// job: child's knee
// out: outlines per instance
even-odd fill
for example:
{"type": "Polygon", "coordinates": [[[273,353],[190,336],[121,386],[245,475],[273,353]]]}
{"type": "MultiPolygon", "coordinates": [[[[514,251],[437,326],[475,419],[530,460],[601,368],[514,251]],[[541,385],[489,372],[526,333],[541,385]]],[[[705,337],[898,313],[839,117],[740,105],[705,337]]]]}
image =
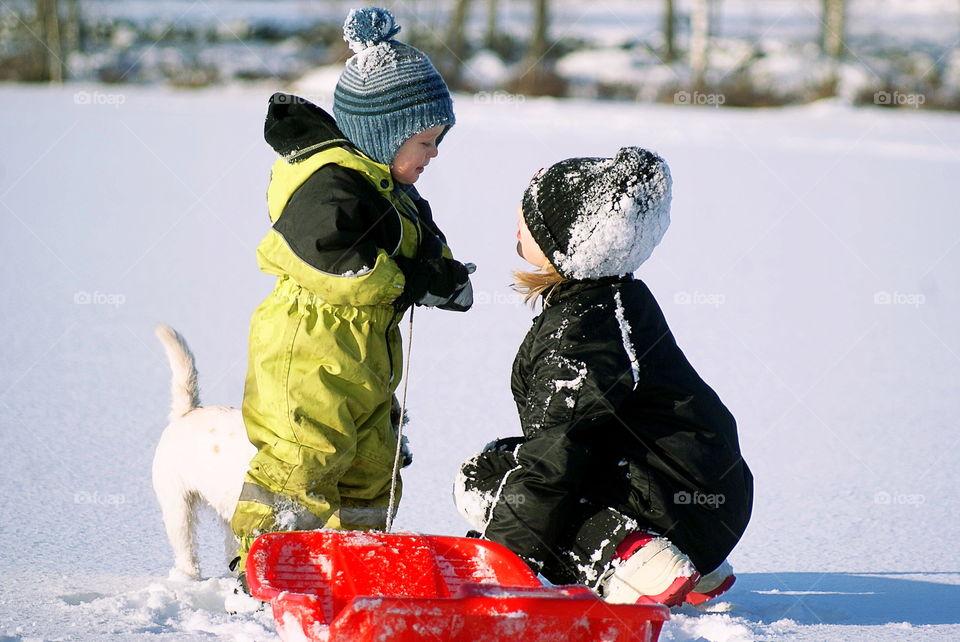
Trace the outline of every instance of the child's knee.
{"type": "Polygon", "coordinates": [[[524,443],[525,439],[522,437],[508,437],[494,440],[488,443],[483,450],[485,452],[493,451],[515,453],[517,447],[524,443]]]}
{"type": "Polygon", "coordinates": [[[359,500],[371,501],[389,491],[392,479],[397,446],[397,433],[392,424],[391,415],[391,399],[388,394],[380,403],[356,429],[356,446],[351,464],[339,481],[341,492],[359,500]]]}
{"type": "Polygon", "coordinates": [[[389,494],[392,480],[393,467],[391,462],[383,458],[372,458],[362,453],[358,453],[351,466],[339,479],[337,484],[341,497],[363,502],[370,502],[389,494]]]}
{"type": "Polygon", "coordinates": [[[468,460],[461,468],[454,482],[453,496],[456,507],[458,511],[473,528],[480,532],[485,529],[492,503],[493,494],[480,489],[476,484],[477,479],[469,474],[472,469],[472,460],[468,460]]]}
{"type": "Polygon", "coordinates": [[[454,482],[454,500],[460,514],[476,529],[482,532],[485,528],[498,491],[506,475],[518,465],[512,448],[501,450],[494,445],[510,440],[499,440],[489,444],[485,450],[467,459],[461,466],[454,482]]]}

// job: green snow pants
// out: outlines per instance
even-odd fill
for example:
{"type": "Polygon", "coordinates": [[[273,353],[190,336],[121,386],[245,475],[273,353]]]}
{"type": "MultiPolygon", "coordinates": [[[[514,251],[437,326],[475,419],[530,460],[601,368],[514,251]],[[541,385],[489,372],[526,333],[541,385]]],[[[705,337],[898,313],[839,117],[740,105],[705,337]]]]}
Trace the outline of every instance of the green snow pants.
{"type": "MultiPolygon", "coordinates": [[[[397,436],[391,421],[391,401],[401,375],[401,340],[392,305],[356,306],[327,304],[289,279],[281,279],[273,293],[256,308],[251,323],[248,370],[242,408],[247,435],[258,451],[251,461],[231,525],[240,542],[239,572],[244,570],[247,552],[257,535],[281,530],[342,529],[384,529],[386,524],[397,436]]],[[[401,492],[398,478],[397,502],[401,492]]]]}

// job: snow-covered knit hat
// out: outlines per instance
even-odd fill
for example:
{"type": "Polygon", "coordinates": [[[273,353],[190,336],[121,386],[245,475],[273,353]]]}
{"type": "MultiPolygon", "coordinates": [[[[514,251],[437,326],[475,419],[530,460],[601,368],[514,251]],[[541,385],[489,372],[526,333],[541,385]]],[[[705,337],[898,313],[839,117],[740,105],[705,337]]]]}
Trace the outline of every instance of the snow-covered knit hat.
{"type": "Polygon", "coordinates": [[[669,226],[672,179],[667,164],[659,155],[639,147],[623,147],[614,158],[575,158],[561,161],[538,173],[526,189],[522,204],[523,216],[532,236],[550,262],[563,277],[574,279],[592,279],[633,273],[649,257],[669,226]]]}
{"type": "Polygon", "coordinates": [[[440,138],[455,122],[452,101],[447,86],[427,56],[417,49],[394,39],[400,28],[390,11],[380,8],[352,9],[343,25],[344,39],[355,53],[347,62],[335,89],[333,110],[338,125],[351,142],[375,161],[389,165],[401,145],[412,136],[437,126],[447,126],[440,138]]]}

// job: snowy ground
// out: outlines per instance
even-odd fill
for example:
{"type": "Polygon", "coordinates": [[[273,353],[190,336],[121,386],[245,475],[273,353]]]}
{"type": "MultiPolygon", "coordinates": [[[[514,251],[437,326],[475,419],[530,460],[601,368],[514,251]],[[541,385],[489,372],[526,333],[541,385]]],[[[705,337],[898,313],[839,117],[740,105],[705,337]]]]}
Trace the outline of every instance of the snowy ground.
{"type": "MultiPolygon", "coordinates": [[[[410,386],[414,467],[408,469],[398,528],[459,535],[466,529],[451,504],[450,485],[457,463],[492,438],[519,431],[507,384],[510,362],[532,315],[509,290],[516,207],[526,181],[540,167],[570,155],[610,155],[625,143],[649,146],[669,160],[676,180],[672,230],[639,275],[654,290],[685,353],[738,417],[743,450],[756,475],[757,499],[753,523],[732,559],[740,580],[727,599],[708,613],[679,609],[663,634],[664,640],[831,639],[941,640],[959,637],[960,557],[957,494],[960,344],[960,231],[955,202],[960,156],[960,116],[851,109],[831,104],[769,111],[520,100],[478,101],[464,96],[457,101],[458,123],[420,183],[458,255],[481,266],[475,276],[478,305],[467,315],[424,310],[417,314],[410,386]]],[[[256,269],[253,249],[267,228],[264,194],[272,153],[261,140],[262,112],[270,88],[218,89],[196,93],[94,86],[53,89],[0,86],[0,310],[0,438],[5,448],[0,473],[0,640],[274,639],[266,614],[228,616],[222,607],[231,587],[220,565],[219,540],[208,521],[203,540],[204,583],[178,584],[165,579],[171,560],[149,479],[150,460],[168,408],[169,370],[151,328],[163,320],[184,332],[198,358],[205,404],[238,404],[242,395],[248,315],[273,284],[256,269]]]]}

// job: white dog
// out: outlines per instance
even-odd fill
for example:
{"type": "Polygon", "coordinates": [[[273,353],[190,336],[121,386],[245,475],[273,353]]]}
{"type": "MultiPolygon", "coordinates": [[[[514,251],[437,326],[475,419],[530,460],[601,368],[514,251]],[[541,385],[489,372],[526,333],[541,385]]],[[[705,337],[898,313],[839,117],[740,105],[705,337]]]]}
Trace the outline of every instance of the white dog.
{"type": "Polygon", "coordinates": [[[241,412],[238,408],[220,406],[200,407],[196,370],[193,356],[182,336],[167,325],[159,324],[155,334],[164,346],[172,371],[171,391],[172,401],[168,425],[164,430],[155,451],[152,470],[153,486],[161,508],[166,532],[174,552],[175,565],[170,574],[171,578],[200,579],[200,573],[195,538],[198,511],[202,501],[214,509],[224,528],[226,557],[228,562],[236,555],[237,541],[229,527],[239,496],[248,464],[257,451],[247,438],[241,412]]]}
{"type": "MultiPolygon", "coordinates": [[[[200,407],[196,368],[194,358],[182,336],[169,326],[159,323],[155,334],[164,346],[172,371],[171,390],[172,402],[168,426],[164,429],[155,451],[152,473],[154,489],[161,507],[165,528],[174,553],[175,565],[170,574],[171,579],[200,578],[195,536],[198,511],[203,502],[213,508],[224,526],[226,563],[235,558],[238,542],[229,527],[250,461],[256,453],[256,449],[248,440],[240,409],[223,406],[200,407]]],[[[407,438],[404,434],[401,440],[401,466],[406,467],[414,461],[407,438]]],[[[396,431],[400,422],[401,404],[394,395],[391,420],[396,431]]],[[[408,424],[409,416],[404,412],[403,425],[408,424]]]]}

